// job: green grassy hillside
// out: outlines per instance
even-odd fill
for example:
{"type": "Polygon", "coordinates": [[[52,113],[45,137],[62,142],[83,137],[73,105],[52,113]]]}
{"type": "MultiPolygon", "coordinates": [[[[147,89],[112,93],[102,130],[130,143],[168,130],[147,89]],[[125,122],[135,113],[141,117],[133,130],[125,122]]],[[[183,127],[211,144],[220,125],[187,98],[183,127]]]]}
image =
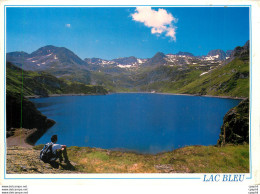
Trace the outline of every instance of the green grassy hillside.
{"type": "Polygon", "coordinates": [[[149,72],[146,72],[146,76],[143,75],[143,77],[150,77],[150,82],[148,82],[144,85],[140,84],[140,86],[141,90],[150,91],[154,90],[158,92],[174,93],[178,93],[178,90],[195,80],[196,80],[203,71],[202,67],[199,69],[195,66],[191,66],[186,69],[179,70],[177,67],[161,66],[149,72]],[[154,73],[158,71],[160,72],[159,77],[158,74],[156,79],[155,80],[153,74],[157,74],[156,73],[154,73]]]}
{"type": "Polygon", "coordinates": [[[249,65],[248,61],[244,61],[238,58],[237,58],[232,61],[226,65],[223,65],[208,73],[201,76],[197,79],[184,86],[176,91],[179,93],[193,94],[206,95],[224,96],[239,97],[249,97],[249,65]]]}
{"type": "Polygon", "coordinates": [[[24,96],[38,95],[43,96],[47,96],[51,94],[105,94],[108,92],[102,86],[98,86],[88,85],[74,81],[68,81],[64,79],[60,79],[49,74],[45,72],[41,72],[25,71],[15,66],[10,63],[7,63],[6,74],[6,87],[8,93],[23,93],[24,96]]]}
{"type": "Polygon", "coordinates": [[[178,71],[175,67],[164,67],[154,69],[151,71],[142,74],[142,79],[146,81],[139,85],[141,91],[150,91],[154,90],[158,92],[173,93],[187,94],[202,95],[225,96],[236,97],[249,97],[249,64],[248,60],[243,60],[240,58],[236,58],[227,64],[221,65],[211,70],[203,68],[192,65],[185,70],[178,71]],[[155,80],[153,75],[154,74],[157,76],[155,80]],[[150,82],[147,81],[149,76],[150,78],[150,82]],[[158,70],[159,73],[155,74],[158,70]]]}

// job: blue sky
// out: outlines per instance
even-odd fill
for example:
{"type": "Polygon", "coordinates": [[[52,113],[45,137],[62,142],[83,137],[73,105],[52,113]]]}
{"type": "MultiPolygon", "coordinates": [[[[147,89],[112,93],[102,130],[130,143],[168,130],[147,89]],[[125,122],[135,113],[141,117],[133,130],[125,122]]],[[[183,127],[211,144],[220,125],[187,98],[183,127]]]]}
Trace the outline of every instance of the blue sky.
{"type": "Polygon", "coordinates": [[[112,59],[122,57],[135,56],[141,58],[150,58],[159,51],[167,54],[182,51],[190,52],[196,55],[205,55],[211,50],[215,49],[230,50],[237,46],[242,46],[249,38],[249,7],[151,7],[136,7],[100,7],[62,8],[46,7],[42,8],[36,7],[27,8],[17,7],[8,7],[6,20],[7,52],[18,51],[24,51],[30,53],[43,46],[50,45],[61,47],[65,47],[71,50],[81,58],[87,58],[96,57],[106,59],[112,59]]]}

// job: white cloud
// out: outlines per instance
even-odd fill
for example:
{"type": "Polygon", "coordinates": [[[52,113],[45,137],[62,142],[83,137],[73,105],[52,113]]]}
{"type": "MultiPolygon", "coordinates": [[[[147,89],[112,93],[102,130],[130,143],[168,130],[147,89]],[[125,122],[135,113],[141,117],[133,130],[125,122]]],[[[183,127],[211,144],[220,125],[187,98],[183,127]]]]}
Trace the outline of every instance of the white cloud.
{"type": "Polygon", "coordinates": [[[71,24],[65,24],[66,27],[69,28],[71,27],[71,24]]]}
{"type": "Polygon", "coordinates": [[[158,11],[151,9],[151,7],[137,7],[135,11],[135,13],[131,14],[133,20],[135,21],[144,23],[144,25],[151,28],[151,33],[154,34],[160,35],[164,32],[165,36],[171,37],[172,40],[176,40],[176,35],[175,37],[176,32],[176,28],[173,24],[177,22],[177,19],[173,17],[171,13],[166,13],[168,12],[164,9],[158,9],[158,11]]]}

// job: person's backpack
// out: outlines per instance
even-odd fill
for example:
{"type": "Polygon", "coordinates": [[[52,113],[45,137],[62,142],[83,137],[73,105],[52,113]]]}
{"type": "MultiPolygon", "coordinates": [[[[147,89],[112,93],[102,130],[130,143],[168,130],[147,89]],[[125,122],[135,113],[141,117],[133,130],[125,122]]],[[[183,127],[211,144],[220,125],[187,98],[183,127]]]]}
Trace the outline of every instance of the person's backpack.
{"type": "Polygon", "coordinates": [[[40,158],[43,162],[47,163],[51,161],[50,160],[53,158],[52,147],[53,143],[51,142],[52,143],[47,143],[41,151],[40,154],[40,158]]]}

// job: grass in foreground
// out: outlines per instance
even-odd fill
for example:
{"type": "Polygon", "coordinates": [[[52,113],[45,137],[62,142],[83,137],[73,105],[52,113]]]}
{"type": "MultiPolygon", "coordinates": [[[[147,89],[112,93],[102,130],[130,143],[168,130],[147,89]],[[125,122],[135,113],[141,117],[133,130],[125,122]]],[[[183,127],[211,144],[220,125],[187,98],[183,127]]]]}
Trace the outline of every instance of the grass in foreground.
{"type": "MultiPolygon", "coordinates": [[[[68,155],[71,161],[77,164],[75,166],[76,170],[85,173],[249,173],[249,147],[247,143],[243,145],[227,145],[223,147],[209,146],[191,146],[178,149],[170,152],[153,155],[148,155],[107,150],[95,148],[83,147],[77,147],[73,146],[68,148],[68,155]]],[[[42,145],[38,146],[35,146],[34,149],[41,149],[42,145]]]]}

